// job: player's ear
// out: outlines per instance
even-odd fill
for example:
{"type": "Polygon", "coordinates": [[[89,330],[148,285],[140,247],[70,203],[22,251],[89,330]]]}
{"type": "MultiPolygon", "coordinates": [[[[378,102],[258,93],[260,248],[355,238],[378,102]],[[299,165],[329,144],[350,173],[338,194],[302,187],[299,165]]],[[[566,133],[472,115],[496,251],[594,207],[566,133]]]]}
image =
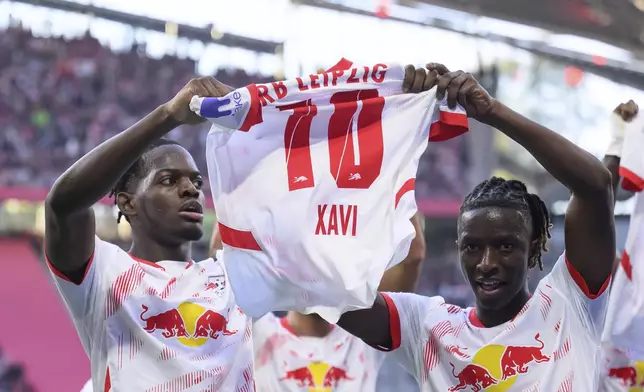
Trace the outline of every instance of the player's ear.
{"type": "Polygon", "coordinates": [[[136,215],[134,204],[135,204],[134,198],[132,194],[125,192],[119,192],[116,196],[117,205],[122,215],[125,216],[128,221],[134,216],[136,215]]]}

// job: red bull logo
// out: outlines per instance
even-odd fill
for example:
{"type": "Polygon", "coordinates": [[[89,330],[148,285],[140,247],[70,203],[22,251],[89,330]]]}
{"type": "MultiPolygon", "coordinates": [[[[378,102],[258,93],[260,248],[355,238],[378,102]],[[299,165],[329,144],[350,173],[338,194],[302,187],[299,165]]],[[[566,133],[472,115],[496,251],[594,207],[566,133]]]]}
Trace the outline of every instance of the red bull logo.
{"type": "Polygon", "coordinates": [[[526,374],[534,364],[550,361],[550,357],[543,353],[544,344],[537,333],[534,338],[538,345],[532,346],[515,346],[487,345],[478,350],[472,358],[472,363],[468,364],[457,372],[456,367],[451,363],[453,376],[459,383],[449,388],[449,392],[462,391],[471,392],[502,392],[510,389],[519,375],[526,374]]]}
{"type": "Polygon", "coordinates": [[[149,308],[145,305],[141,305],[143,310],[139,317],[144,323],[143,327],[146,332],[151,333],[160,332],[163,337],[168,338],[177,338],[178,342],[184,345],[194,347],[203,345],[210,339],[216,339],[222,336],[234,335],[238,331],[228,329],[228,321],[224,316],[212,310],[208,310],[197,304],[188,302],[184,302],[175,309],[173,309],[153,315],[148,315],[149,308]]]}
{"type": "Polygon", "coordinates": [[[348,375],[346,370],[333,366],[323,362],[312,362],[307,366],[287,371],[280,381],[289,381],[293,382],[299,387],[308,387],[308,392],[331,392],[345,381],[354,379],[348,375]]]}
{"type": "Polygon", "coordinates": [[[621,386],[628,388],[628,392],[644,392],[644,361],[636,361],[633,365],[629,366],[610,368],[609,370],[608,377],[619,380],[621,386]]]}

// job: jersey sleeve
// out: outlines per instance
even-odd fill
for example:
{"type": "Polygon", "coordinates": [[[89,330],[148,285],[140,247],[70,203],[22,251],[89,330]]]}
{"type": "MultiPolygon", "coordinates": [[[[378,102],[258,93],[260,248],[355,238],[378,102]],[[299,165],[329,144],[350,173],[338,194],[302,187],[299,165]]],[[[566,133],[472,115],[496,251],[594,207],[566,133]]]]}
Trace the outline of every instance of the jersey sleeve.
{"type": "MultiPolygon", "coordinates": [[[[446,98],[440,101],[436,101],[433,109],[429,134],[429,142],[438,142],[448,140],[463,134],[469,130],[468,118],[464,109],[459,104],[453,110],[448,107],[446,98]]],[[[436,93],[436,87],[427,93],[433,98],[436,93]]]]}
{"type": "Polygon", "coordinates": [[[425,326],[425,322],[442,301],[435,297],[426,297],[411,293],[381,293],[388,307],[390,318],[390,328],[392,348],[375,347],[384,351],[393,351],[393,355],[400,364],[404,368],[415,377],[419,379],[423,362],[424,343],[428,338],[429,332],[425,326]]]}
{"type": "Polygon", "coordinates": [[[55,284],[72,317],[74,323],[86,349],[90,346],[95,325],[97,323],[103,322],[105,313],[104,309],[107,289],[109,282],[107,275],[107,268],[116,251],[124,252],[116,246],[103,241],[96,236],[94,251],[87,266],[83,280],[78,284],[72,282],[62,273],[47,261],[48,266],[53,276],[55,284]]]}
{"type": "Polygon", "coordinates": [[[605,313],[608,300],[608,287],[610,279],[607,280],[598,293],[592,294],[581,275],[569,261],[564,253],[559,258],[548,277],[545,284],[550,285],[560,293],[574,311],[579,317],[585,329],[594,336],[598,338],[601,336],[601,330],[604,324],[605,313]]]}
{"type": "Polygon", "coordinates": [[[644,190],[644,156],[643,152],[644,140],[644,115],[639,115],[629,123],[627,123],[625,133],[619,172],[620,177],[622,177],[622,187],[628,191],[637,192],[644,190]]]}

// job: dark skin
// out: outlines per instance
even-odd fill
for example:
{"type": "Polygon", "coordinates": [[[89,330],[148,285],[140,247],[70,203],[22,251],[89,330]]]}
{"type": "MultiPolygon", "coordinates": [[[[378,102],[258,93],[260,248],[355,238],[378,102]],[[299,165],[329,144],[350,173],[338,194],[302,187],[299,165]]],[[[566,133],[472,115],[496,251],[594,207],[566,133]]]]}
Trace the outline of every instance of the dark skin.
{"type": "MultiPolygon", "coordinates": [[[[612,155],[605,155],[603,159],[604,164],[611,174],[613,193],[616,194],[620,181],[619,169],[620,165],[620,157],[612,155]]],[[[637,116],[639,109],[637,104],[632,100],[627,101],[629,102],[619,104],[614,110],[614,113],[620,116],[623,121],[630,122],[637,116]]],[[[616,257],[613,267],[613,273],[615,273],[620,261],[620,257],[616,257]]]]}
{"type": "MultiPolygon", "coordinates": [[[[431,63],[426,66],[431,71],[424,76],[436,80],[438,100],[446,97],[450,108],[460,103],[470,117],[492,126],[507,135],[528,150],[546,170],[571,191],[572,197],[566,213],[565,226],[565,243],[567,258],[584,279],[591,293],[597,293],[610,276],[615,255],[615,240],[613,216],[613,194],[610,174],[600,161],[559,134],[515,112],[488,94],[470,74],[461,71],[448,72],[444,66],[431,63]]],[[[508,279],[508,293],[519,288],[514,298],[509,301],[503,298],[483,298],[476,289],[477,302],[476,312],[479,319],[487,327],[499,325],[512,319],[528,299],[524,272],[532,266],[535,244],[526,242],[532,235],[528,220],[524,220],[523,230],[519,224],[517,213],[504,208],[493,211],[486,209],[465,214],[459,221],[458,243],[461,247],[460,262],[470,284],[473,288],[479,275],[495,273],[508,279]],[[513,232],[517,246],[512,248],[512,258],[503,256],[508,229],[500,230],[505,224],[508,228],[515,225],[513,232]],[[463,257],[464,235],[478,237],[479,243],[473,253],[463,257]],[[498,224],[499,230],[491,230],[492,222],[503,222],[498,224]]],[[[343,314],[339,322],[340,326],[371,345],[392,347],[388,308],[380,294],[371,308],[343,314]]],[[[424,86],[426,80],[412,82],[424,86]]],[[[424,77],[417,72],[416,77],[424,77]]]]}
{"type": "MultiPolygon", "coordinates": [[[[47,197],[45,205],[45,218],[46,222],[45,245],[48,259],[56,268],[73,282],[80,283],[89,260],[94,250],[95,218],[91,207],[107,194],[121,176],[143,153],[150,144],[181,124],[195,124],[206,121],[189,110],[189,102],[193,95],[220,97],[233,90],[210,76],[192,80],[172,99],[129,128],[99,145],[76,162],[58,178],[47,197]]],[[[167,188],[150,181],[140,181],[135,193],[117,195],[119,207],[132,223],[133,235],[132,253],[137,257],[154,262],[165,260],[189,261],[191,257],[189,243],[202,235],[198,226],[181,223],[177,228],[172,227],[178,217],[170,216],[182,202],[191,199],[203,200],[203,196],[195,184],[196,166],[187,152],[181,148],[166,146],[151,151],[152,170],[145,177],[156,176],[160,169],[168,169],[180,174],[176,178],[177,184],[167,188]],[[153,218],[155,208],[166,206],[171,209],[159,218],[153,218]],[[158,224],[163,219],[163,229],[153,234],[151,228],[158,224]]]]}

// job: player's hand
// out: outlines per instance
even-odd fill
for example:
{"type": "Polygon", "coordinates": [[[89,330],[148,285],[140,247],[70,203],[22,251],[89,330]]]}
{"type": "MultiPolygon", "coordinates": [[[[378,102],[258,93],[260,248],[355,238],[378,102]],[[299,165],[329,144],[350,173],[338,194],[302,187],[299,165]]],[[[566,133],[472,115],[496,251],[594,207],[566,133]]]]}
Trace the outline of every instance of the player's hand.
{"type": "Polygon", "coordinates": [[[619,104],[613,111],[621,117],[623,121],[628,122],[632,121],[637,115],[639,109],[637,104],[632,100],[627,101],[629,102],[619,104]]]}
{"type": "Polygon", "coordinates": [[[418,93],[424,91],[428,91],[436,85],[438,76],[448,72],[448,70],[444,65],[436,63],[428,63],[425,68],[417,68],[412,65],[407,65],[405,68],[405,73],[403,83],[403,93],[418,93]]]}
{"type": "Polygon", "coordinates": [[[192,79],[169,101],[163,106],[168,114],[176,121],[183,124],[196,124],[204,122],[205,119],[195,114],[189,107],[190,102],[193,96],[210,97],[223,97],[234,89],[222,83],[213,77],[201,77],[192,79]]]}
{"type": "Polygon", "coordinates": [[[478,82],[472,74],[461,71],[447,72],[437,75],[437,90],[436,95],[437,99],[441,100],[446,96],[448,108],[455,108],[457,103],[465,109],[468,116],[482,121],[491,114],[494,108],[498,105],[498,101],[492,97],[478,82]]]}

